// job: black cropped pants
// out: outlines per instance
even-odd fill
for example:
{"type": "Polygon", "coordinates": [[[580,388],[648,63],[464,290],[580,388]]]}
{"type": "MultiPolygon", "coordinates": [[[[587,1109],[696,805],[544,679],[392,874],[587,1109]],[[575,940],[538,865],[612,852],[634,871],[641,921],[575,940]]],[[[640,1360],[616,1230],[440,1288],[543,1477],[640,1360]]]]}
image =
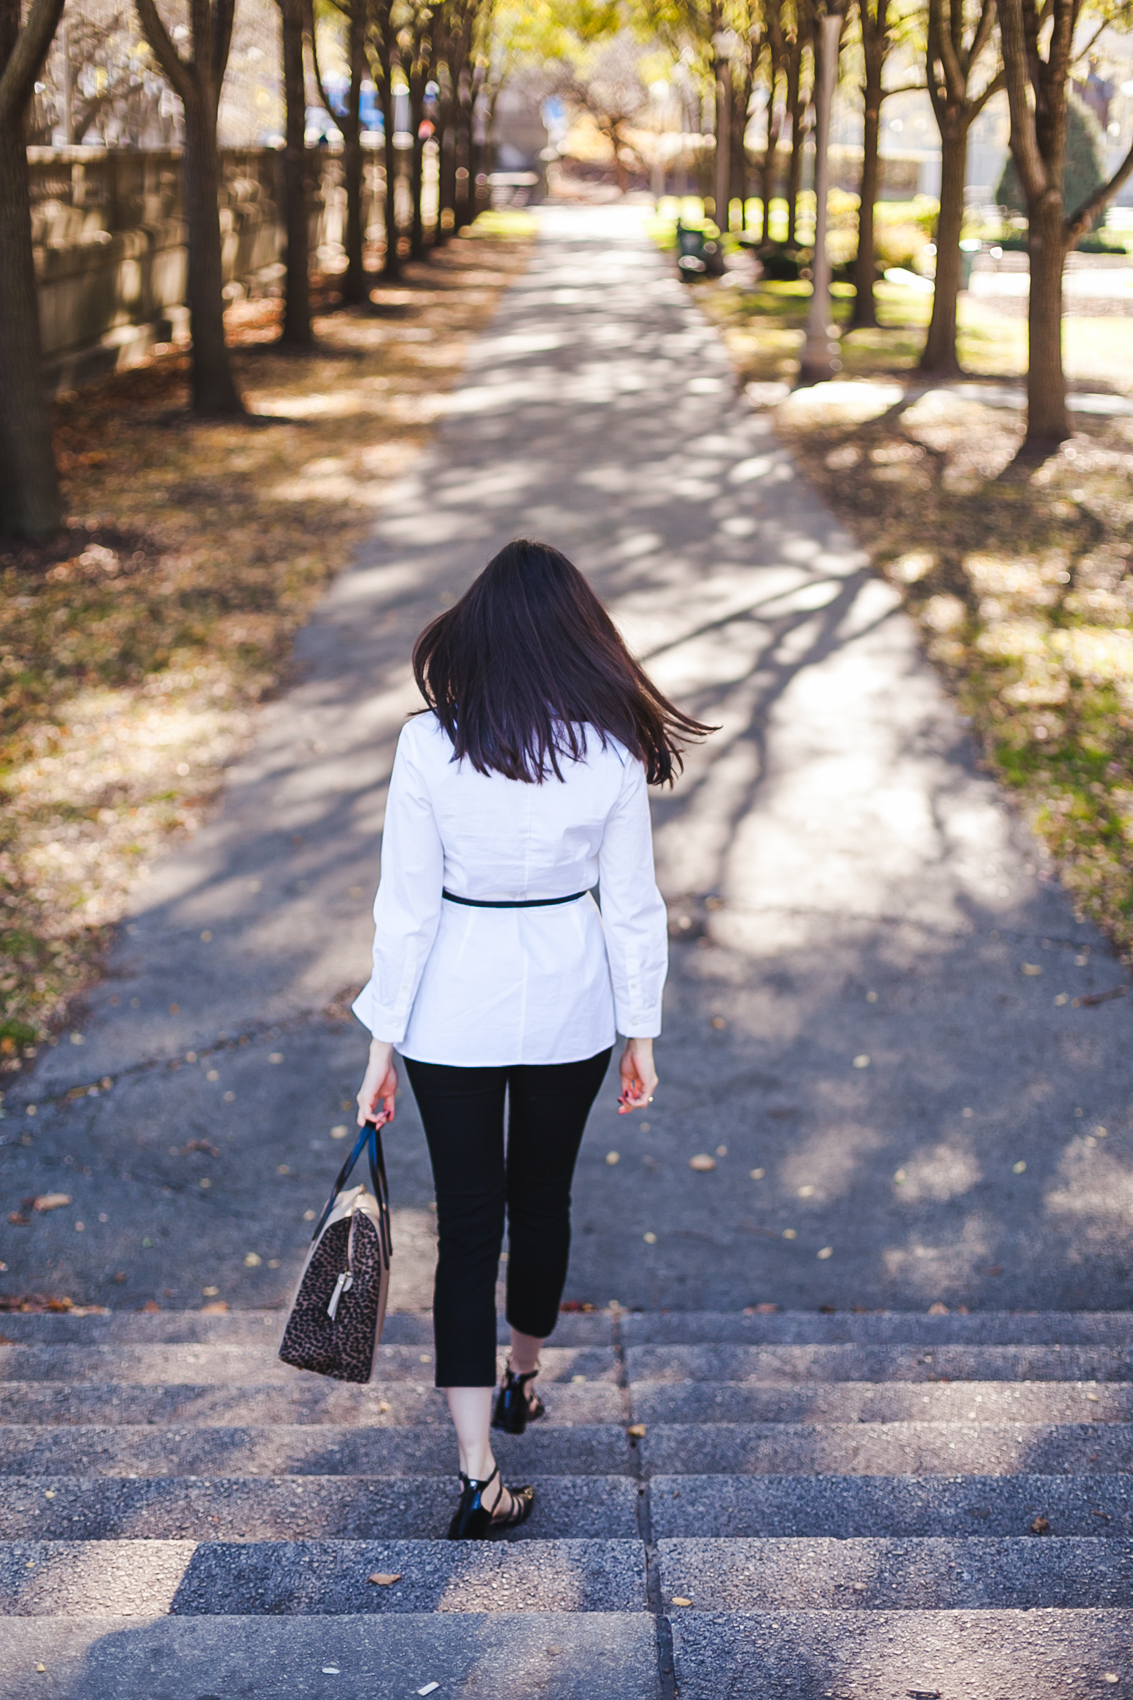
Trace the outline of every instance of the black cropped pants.
{"type": "Polygon", "coordinates": [[[434,1174],[439,1244],[434,1296],[437,1386],[493,1386],[496,1379],[496,1282],[506,1214],[509,1238],[506,1320],[517,1330],[542,1339],[553,1331],[566,1278],[570,1243],[570,1187],[585,1124],[611,1058],[609,1048],[590,1059],[558,1065],[464,1068],[403,1059],[424,1124],[434,1174]],[[506,1153],[504,1133],[505,1093],[508,1104],[506,1153]]]}

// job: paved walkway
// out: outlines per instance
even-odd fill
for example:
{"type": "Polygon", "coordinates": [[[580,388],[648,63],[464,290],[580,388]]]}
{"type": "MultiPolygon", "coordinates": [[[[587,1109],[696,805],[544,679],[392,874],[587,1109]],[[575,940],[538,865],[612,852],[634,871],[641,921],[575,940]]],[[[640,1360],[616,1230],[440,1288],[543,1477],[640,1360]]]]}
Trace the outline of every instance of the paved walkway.
{"type": "MultiPolygon", "coordinates": [[[[366,976],[383,793],[398,729],[414,698],[407,662],[414,635],[513,534],[555,541],[588,572],[663,688],[722,728],[656,809],[659,874],[677,932],[658,1098],[649,1122],[618,1121],[613,1083],[604,1092],[579,1169],[570,1295],[582,1301],[682,1308],[748,1305],[1114,1307],[1130,1303],[1130,1006],[1060,1003],[1123,983],[1124,971],[1071,907],[989,780],[888,589],[796,474],[765,418],[747,408],[714,333],[625,209],[546,209],[532,264],[479,344],[438,439],[386,509],[371,548],[337,583],[299,643],[295,686],[265,713],[256,747],[234,770],[218,817],[152,870],[77,1046],[63,1040],[10,1097],[2,1169],[8,1206],[30,1191],[67,1190],[75,1203],[7,1233],[1,1291],[48,1289],[94,1303],[194,1306],[207,1286],[236,1307],[282,1302],[339,1154],[365,1046],[341,999],[366,976]],[[23,1093],[39,1102],[31,1146],[20,1145],[23,1093]],[[63,1104],[67,1090],[108,1076],[113,1089],[63,1104]],[[714,1173],[689,1171],[694,1153],[716,1155],[714,1173]]],[[[395,1305],[427,1304],[431,1264],[430,1180],[420,1129],[407,1094],[389,1143],[397,1214],[395,1305]]]]}

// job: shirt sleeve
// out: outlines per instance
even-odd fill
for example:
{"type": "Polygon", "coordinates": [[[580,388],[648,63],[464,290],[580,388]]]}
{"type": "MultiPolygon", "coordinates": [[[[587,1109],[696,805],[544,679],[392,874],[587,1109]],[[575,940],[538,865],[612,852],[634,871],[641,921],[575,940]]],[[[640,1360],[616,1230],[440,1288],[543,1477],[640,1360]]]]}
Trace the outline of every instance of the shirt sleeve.
{"type": "Polygon", "coordinates": [[[425,780],[411,752],[407,726],[400,736],[390,782],[382,840],[380,881],[374,905],[373,975],[352,1006],[354,1012],[376,1039],[397,1045],[404,1039],[412,1006],[439,923],[443,881],[443,848],[425,780]]]}
{"type": "Polygon", "coordinates": [[[650,817],[645,770],[641,762],[629,757],[618,799],[607,819],[599,855],[601,907],[618,1029],[626,1037],[656,1037],[661,1031],[662,994],[668,966],[667,911],[655,881],[650,817]]]}

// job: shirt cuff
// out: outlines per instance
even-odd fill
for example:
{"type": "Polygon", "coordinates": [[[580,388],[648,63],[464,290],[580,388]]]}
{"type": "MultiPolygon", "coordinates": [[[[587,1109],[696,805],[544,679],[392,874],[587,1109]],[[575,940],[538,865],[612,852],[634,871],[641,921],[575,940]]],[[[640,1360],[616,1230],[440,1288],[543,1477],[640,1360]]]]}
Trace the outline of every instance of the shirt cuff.
{"type": "Polygon", "coordinates": [[[407,1017],[400,1020],[389,1011],[376,1007],[372,979],[362,990],[352,1006],[352,1012],[371,1033],[372,1037],[382,1042],[397,1045],[403,1041],[408,1023],[407,1017]]]}

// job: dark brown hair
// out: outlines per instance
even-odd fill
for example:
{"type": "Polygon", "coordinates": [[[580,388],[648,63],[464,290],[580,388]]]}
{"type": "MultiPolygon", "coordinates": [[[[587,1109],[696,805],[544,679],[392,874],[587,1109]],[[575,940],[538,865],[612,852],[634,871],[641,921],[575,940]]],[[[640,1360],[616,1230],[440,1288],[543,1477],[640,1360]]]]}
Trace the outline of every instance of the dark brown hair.
{"type": "Polygon", "coordinates": [[[583,726],[594,727],[604,743],[612,736],[644,764],[649,784],[671,783],[682,766],[681,745],[713,730],[681,712],[661,694],[632,657],[600,601],[578,569],[557,548],[518,539],[499,551],[456,604],[425,627],[413,650],[413,670],[419,689],[452,741],[457,759],[467,757],[478,771],[538,784],[552,772],[561,779],[559,757],[578,759],[585,753],[583,726]]]}

